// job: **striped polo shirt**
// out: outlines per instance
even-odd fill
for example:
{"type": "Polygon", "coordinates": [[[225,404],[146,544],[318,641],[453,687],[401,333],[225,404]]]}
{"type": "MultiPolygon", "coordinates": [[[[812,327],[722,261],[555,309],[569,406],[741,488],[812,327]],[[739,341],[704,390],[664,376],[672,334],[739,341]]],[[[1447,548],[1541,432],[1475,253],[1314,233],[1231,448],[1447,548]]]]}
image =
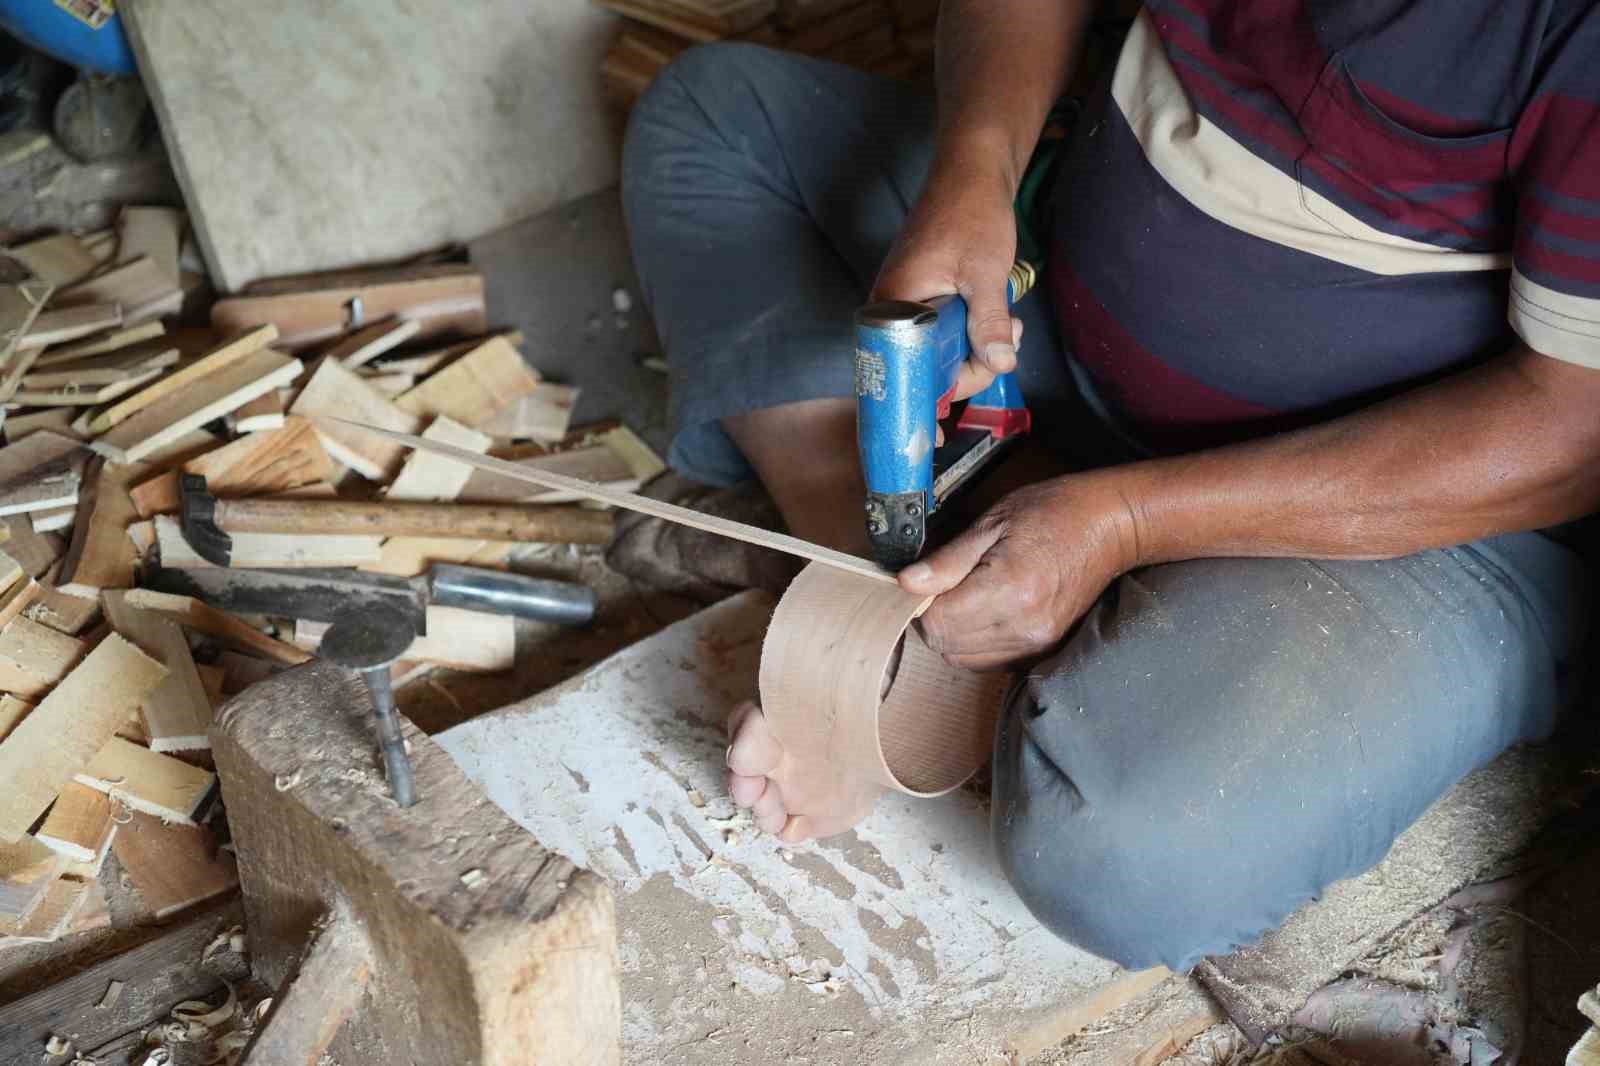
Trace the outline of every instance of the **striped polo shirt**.
{"type": "Polygon", "coordinates": [[[1600,369],[1600,0],[1148,0],[1132,25],[1114,70],[1076,129],[1054,202],[1057,219],[1050,280],[1065,339],[1102,399],[1156,447],[1198,446],[1327,417],[1524,343],[1548,356],[1600,369]]]}

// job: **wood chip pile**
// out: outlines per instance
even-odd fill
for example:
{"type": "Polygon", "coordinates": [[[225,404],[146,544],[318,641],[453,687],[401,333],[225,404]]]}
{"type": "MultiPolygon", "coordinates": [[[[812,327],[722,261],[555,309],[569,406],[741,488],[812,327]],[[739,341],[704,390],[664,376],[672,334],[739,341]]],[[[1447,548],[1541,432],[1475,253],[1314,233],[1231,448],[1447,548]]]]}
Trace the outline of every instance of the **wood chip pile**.
{"type": "Polygon", "coordinates": [[[595,0],[601,6],[625,17],[616,39],[601,65],[601,77],[606,94],[624,108],[630,107],[662,69],[680,53],[695,44],[719,40],[745,41],[826,59],[888,77],[911,79],[931,71],[938,0],[595,0]]]}
{"type": "MultiPolygon", "coordinates": [[[[199,286],[178,267],[183,216],[167,209],[129,208],[114,234],[54,236],[4,251],[11,273],[0,291],[0,707],[0,950],[110,924],[100,872],[111,851],[151,917],[165,917],[235,886],[234,860],[206,824],[217,792],[207,730],[220,703],[250,684],[310,658],[325,626],[305,620],[235,616],[187,596],[138,587],[152,570],[210,567],[185,539],[179,518],[181,473],[202,474],[216,497],[373,500],[573,507],[572,500],[325,421],[330,416],[374,424],[620,488],[635,488],[663,468],[653,451],[623,426],[570,430],[577,390],[542,380],[521,355],[519,334],[487,329],[482,275],[469,265],[441,263],[270,281],[211,305],[208,326],[173,328],[165,322],[199,286]]],[[[460,536],[385,536],[380,528],[368,534],[240,533],[232,538],[235,567],[346,567],[408,578],[441,561],[504,569],[516,544],[460,536]]],[[[513,620],[507,616],[447,610],[393,669],[398,684],[438,664],[475,672],[507,669],[515,656],[513,620]]]]}

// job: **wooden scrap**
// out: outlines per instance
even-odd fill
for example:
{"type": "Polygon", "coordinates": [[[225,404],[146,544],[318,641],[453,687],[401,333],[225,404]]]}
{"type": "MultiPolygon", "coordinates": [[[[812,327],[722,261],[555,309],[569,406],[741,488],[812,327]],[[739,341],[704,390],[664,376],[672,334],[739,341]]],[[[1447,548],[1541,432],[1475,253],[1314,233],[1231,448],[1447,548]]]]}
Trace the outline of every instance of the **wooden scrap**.
{"type": "Polygon", "coordinates": [[[130,589],[125,600],[131,606],[160,613],[187,627],[214,637],[240,650],[288,665],[297,665],[312,658],[300,650],[260,632],[235,616],[215,609],[195,598],[143,589],[130,589]]]}
{"type": "Polygon", "coordinates": [[[563,439],[569,431],[572,414],[580,393],[576,387],[543,381],[533,392],[505,404],[478,428],[496,438],[529,439],[549,444],[563,439]]]}
{"type": "Polygon", "coordinates": [[[4,943],[7,938],[21,942],[42,943],[55,941],[65,934],[88,891],[87,885],[81,882],[58,879],[50,883],[43,900],[24,921],[0,919],[0,943],[4,943]]]}
{"type": "MultiPolygon", "coordinates": [[[[366,424],[416,433],[426,419],[392,403],[365,383],[357,374],[336,361],[323,359],[289,410],[291,414],[303,416],[333,415],[341,418],[340,412],[360,412],[356,419],[366,424]]],[[[370,480],[387,482],[397,473],[405,458],[405,449],[351,425],[316,425],[319,437],[330,456],[370,480]]]]}
{"type": "Polygon", "coordinates": [[[285,664],[226,650],[217,658],[223,672],[222,691],[227,697],[237,694],[250,686],[266,679],[285,669],[285,664]]]}
{"type": "Polygon", "coordinates": [[[388,398],[395,398],[411,390],[416,384],[416,375],[403,373],[362,373],[361,378],[370,388],[388,398]]]}
{"type": "Polygon", "coordinates": [[[125,326],[102,335],[67,344],[52,347],[37,360],[34,366],[42,368],[76,361],[91,356],[105,354],[162,337],[166,329],[160,321],[148,321],[129,326],[125,326]]]}
{"type": "Polygon", "coordinates": [[[12,619],[0,632],[0,689],[31,701],[42,699],[65,678],[84,657],[88,649],[84,642],[45,626],[25,616],[12,619]]]}
{"type": "Polygon", "coordinates": [[[136,812],[130,821],[119,829],[112,846],[120,864],[154,918],[161,919],[234,889],[238,883],[235,859],[229,852],[219,850],[210,833],[202,827],[164,823],[158,817],[136,812]]]}
{"type": "Polygon", "coordinates": [[[446,415],[469,427],[488,421],[502,406],[534,391],[540,384],[539,375],[527,364],[518,350],[502,337],[494,337],[424,381],[395,401],[395,406],[416,416],[431,417],[446,415]]]}
{"type": "Polygon", "coordinates": [[[216,301],[211,310],[212,324],[221,329],[240,329],[265,323],[275,323],[281,332],[284,347],[296,352],[338,336],[351,328],[351,301],[359,299],[366,322],[397,315],[420,322],[419,339],[439,335],[471,335],[486,332],[483,276],[474,266],[442,264],[390,269],[345,271],[252,283],[243,294],[216,301]]]}
{"type": "Polygon", "coordinates": [[[173,208],[129,206],[123,208],[118,224],[119,245],[117,254],[122,261],[129,261],[147,256],[161,274],[175,286],[179,283],[179,247],[184,213],[173,208]]]}
{"type": "Polygon", "coordinates": [[[213,712],[219,711],[227,697],[225,693],[226,670],[220,665],[197,664],[196,669],[213,712]]]}
{"type": "Polygon", "coordinates": [[[303,368],[299,360],[264,348],[149,406],[90,443],[91,449],[119,463],[135,462],[161,446],[297,378],[303,368]]]}
{"type": "MultiPolygon", "coordinates": [[[[0,351],[0,367],[8,367],[18,352],[22,340],[52,297],[53,287],[31,278],[13,285],[0,286],[0,342],[4,343],[0,351]]],[[[29,351],[25,358],[30,360],[38,358],[38,351],[29,351]]]]}
{"type": "Polygon", "coordinates": [[[35,583],[36,592],[24,610],[27,618],[67,635],[77,636],[100,618],[100,606],[96,600],[69,595],[49,585],[35,583]]]}
{"type": "Polygon", "coordinates": [[[44,311],[38,315],[19,342],[19,348],[44,347],[61,344],[122,326],[122,308],[116,304],[86,304],[44,311]]]}
{"type": "Polygon", "coordinates": [[[281,429],[285,421],[285,412],[281,392],[272,392],[259,397],[235,411],[228,419],[230,427],[234,432],[241,435],[281,429]]]}
{"type": "Polygon", "coordinates": [[[211,704],[202,685],[185,636],[177,624],[167,617],[128,606],[124,590],[105,590],[101,597],[107,618],[115,630],[167,668],[167,676],[145,697],[140,706],[150,740],[149,747],[156,752],[207,749],[211,745],[207,734],[211,721],[211,704]]]}
{"type": "Polygon", "coordinates": [[[87,766],[113,736],[118,728],[166,673],[165,668],[116,634],[109,634],[21,722],[0,745],[0,779],[8,783],[0,795],[0,842],[16,843],[73,776],[87,766]]]}
{"type": "MultiPolygon", "coordinates": [[[[475,473],[471,468],[454,460],[421,452],[414,452],[405,459],[403,467],[384,495],[387,500],[446,501],[455,499],[475,473]]],[[[441,415],[435,419],[422,434],[425,439],[438,440],[481,453],[487,450],[491,442],[491,437],[462,425],[450,417],[441,415]]],[[[6,453],[0,450],[0,461],[6,453]]]]}
{"type": "MultiPolygon", "coordinates": [[[[364,535],[264,533],[232,532],[231,539],[230,566],[250,568],[313,568],[363,566],[377,562],[381,558],[382,536],[364,535]]],[[[215,566],[193,550],[183,535],[178,520],[160,513],[153,518],[154,530],[162,567],[174,569],[210,568],[215,566]]]]}
{"type": "Polygon", "coordinates": [[[7,553],[0,551],[0,594],[7,592],[27,578],[21,564],[7,553]]]}
{"type": "Polygon", "coordinates": [[[71,234],[60,234],[33,241],[10,250],[8,254],[24,264],[33,275],[50,284],[58,287],[71,285],[83,279],[100,266],[99,261],[88,252],[79,238],[71,234]]]}
{"type": "Polygon", "coordinates": [[[36,835],[39,843],[73,862],[94,862],[108,843],[116,827],[113,818],[113,804],[105,793],[74,781],[64,786],[36,835]]]}
{"type": "Polygon", "coordinates": [[[89,421],[88,429],[91,434],[105,433],[126,420],[199,382],[245,361],[259,352],[276,338],[276,329],[269,324],[231,338],[181,370],[164,378],[160,383],[100,412],[89,421]]]}
{"type": "Polygon", "coordinates": [[[36,361],[34,369],[21,378],[22,386],[32,390],[45,390],[78,386],[95,386],[122,383],[152,369],[167,369],[177,364],[181,355],[178,348],[157,338],[153,340],[125,346],[97,356],[88,356],[41,371],[36,361]]]}
{"type": "Polygon", "coordinates": [[[77,905],[66,930],[66,935],[73,936],[86,932],[107,928],[112,925],[112,917],[104,887],[98,882],[98,871],[92,876],[74,878],[85,885],[85,894],[77,905]]]}
{"type": "Polygon", "coordinates": [[[190,824],[215,781],[214,774],[168,755],[155,752],[113,735],[87,764],[73,775],[77,782],[106,793],[131,808],[163,819],[190,824]]]}
{"type": "Polygon", "coordinates": [[[127,525],[137,517],[129,492],[129,486],[149,478],[151,467],[139,464],[117,464],[96,460],[85,472],[84,486],[79,503],[81,518],[74,526],[72,540],[65,555],[59,587],[68,594],[95,599],[102,589],[131,587],[136,556],[125,532],[127,525]]]}
{"type": "MultiPolygon", "coordinates": [[[[416,637],[402,657],[406,660],[423,661],[467,672],[498,672],[510,669],[515,664],[515,622],[511,616],[429,605],[426,609],[427,636],[416,637]]],[[[315,651],[328,627],[328,623],[296,620],[295,644],[305,650],[315,651]]]]}
{"type": "Polygon", "coordinates": [[[60,876],[67,861],[65,856],[33,836],[25,836],[15,843],[0,845],[0,921],[17,921],[27,918],[43,900],[52,882],[60,876]]]}
{"type": "Polygon", "coordinates": [[[436,563],[451,563],[495,570],[509,569],[511,556],[519,546],[513,542],[439,538],[396,537],[385,540],[379,559],[374,563],[361,566],[364,571],[411,578],[423,573],[436,563]]]}
{"type": "MultiPolygon", "coordinates": [[[[282,429],[251,434],[182,464],[181,471],[206,476],[209,491],[221,499],[280,493],[308,486],[331,484],[336,472],[312,424],[301,417],[288,417],[282,429]]],[[[130,492],[135,511],[145,519],[159,513],[175,513],[180,505],[178,473],[172,472],[141,482],[130,492]]]]}
{"type": "Polygon", "coordinates": [[[420,320],[398,318],[384,320],[363,328],[342,339],[324,354],[324,358],[339,361],[348,368],[354,369],[397,347],[418,334],[421,328],[420,320]]]}
{"type": "Polygon", "coordinates": [[[3,741],[34,708],[33,704],[10,694],[2,694],[0,698],[0,741],[3,741]]]}
{"type": "MultiPolygon", "coordinates": [[[[0,1062],[33,1064],[41,1061],[45,1043],[52,1034],[70,1033],[79,1049],[96,1050],[130,1032],[140,1041],[151,1020],[183,1000],[208,996],[223,988],[223,981],[197,963],[212,940],[243,922],[242,907],[235,901],[204,911],[159,931],[151,938],[69,976],[44,985],[17,1000],[0,1007],[0,1062]],[[109,984],[124,981],[136,995],[124,994],[112,1008],[100,1008],[109,984]]],[[[130,1051],[126,1062],[142,1061],[130,1051]]],[[[94,905],[91,899],[81,906],[85,910],[94,905]]]]}
{"type": "Polygon", "coordinates": [[[134,324],[175,311],[174,296],[181,305],[181,293],[174,280],[168,278],[150,257],[144,256],[115,267],[103,273],[59,290],[55,298],[57,305],[64,307],[95,303],[120,305],[123,310],[123,323],[134,324]]]}
{"type": "MultiPolygon", "coordinates": [[[[158,368],[149,368],[123,380],[97,386],[81,387],[73,385],[50,389],[19,388],[11,398],[12,402],[25,406],[69,406],[86,408],[114,401],[159,378],[163,372],[158,368]]],[[[86,428],[80,435],[89,436],[86,428]]]]}
{"type": "Polygon", "coordinates": [[[26,439],[0,449],[0,516],[19,514],[42,509],[76,504],[79,494],[79,484],[86,455],[83,443],[75,438],[42,430],[29,435],[26,439]]]}
{"type": "Polygon", "coordinates": [[[84,250],[94,257],[99,266],[107,266],[117,259],[118,243],[117,233],[114,228],[108,227],[83,234],[79,237],[84,250]]]}
{"type": "Polygon", "coordinates": [[[47,430],[65,436],[72,436],[80,440],[85,438],[70,427],[75,413],[69,408],[58,407],[23,413],[12,413],[4,420],[3,433],[7,444],[16,444],[30,435],[41,430],[47,430]]]}
{"type": "Polygon", "coordinates": [[[77,519],[78,507],[74,504],[66,506],[50,508],[28,512],[28,518],[35,533],[47,533],[70,529],[77,519]]]}

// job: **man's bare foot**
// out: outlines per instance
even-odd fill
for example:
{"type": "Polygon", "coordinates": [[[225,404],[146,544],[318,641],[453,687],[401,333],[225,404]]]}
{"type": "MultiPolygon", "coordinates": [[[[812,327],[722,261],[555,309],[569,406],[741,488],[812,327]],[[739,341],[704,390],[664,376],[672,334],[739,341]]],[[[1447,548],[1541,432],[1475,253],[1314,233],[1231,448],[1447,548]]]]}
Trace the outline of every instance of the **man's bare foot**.
{"type": "Polygon", "coordinates": [[[790,755],[772,733],[760,708],[753,701],[740,704],[729,718],[728,731],[731,742],[728,749],[729,791],[736,805],[751,809],[758,827],[790,843],[830,836],[851,828],[869,813],[882,787],[875,782],[847,779],[828,763],[802,761],[790,755]]]}

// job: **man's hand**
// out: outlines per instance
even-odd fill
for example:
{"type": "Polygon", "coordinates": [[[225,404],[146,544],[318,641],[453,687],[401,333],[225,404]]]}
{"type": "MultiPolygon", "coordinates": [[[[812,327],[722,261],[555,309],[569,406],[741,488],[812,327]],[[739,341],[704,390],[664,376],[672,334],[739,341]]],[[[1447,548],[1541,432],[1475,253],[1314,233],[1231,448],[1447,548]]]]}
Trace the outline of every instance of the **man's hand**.
{"type": "Polygon", "coordinates": [[[979,670],[1000,668],[1050,651],[1115,578],[1138,564],[1134,515],[1106,472],[1069,476],[1027,486],[1005,497],[958,538],[900,573],[900,583],[908,593],[938,596],[919,622],[926,641],[953,664],[979,670]]]}
{"type": "Polygon", "coordinates": [[[1007,300],[1007,276],[1015,258],[1016,228],[1012,204],[1014,184],[998,153],[988,157],[975,150],[969,154],[943,153],[878,276],[872,298],[924,301],[951,293],[959,294],[967,303],[968,331],[974,355],[962,369],[955,397],[962,400],[982,390],[998,375],[1015,369],[1022,322],[1011,317],[1007,300]]]}

